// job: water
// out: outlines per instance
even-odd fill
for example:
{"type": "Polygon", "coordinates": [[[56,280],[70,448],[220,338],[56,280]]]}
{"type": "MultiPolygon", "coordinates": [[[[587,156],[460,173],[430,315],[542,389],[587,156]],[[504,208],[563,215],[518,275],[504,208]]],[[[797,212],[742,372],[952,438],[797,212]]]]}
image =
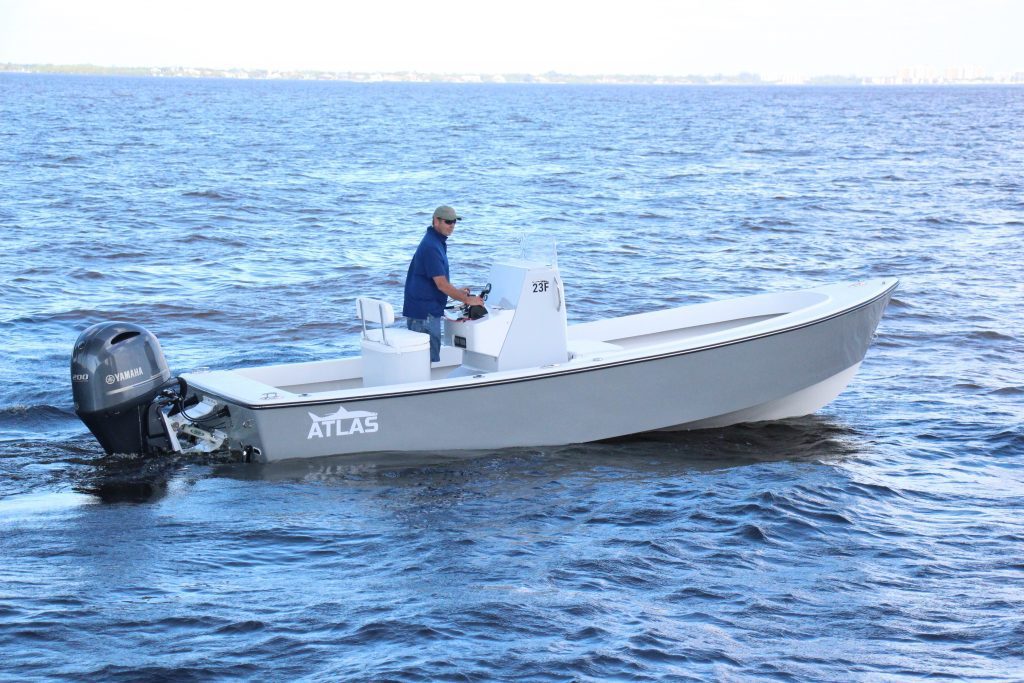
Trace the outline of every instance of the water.
{"type": "MultiPolygon", "coordinates": [[[[438,680],[1019,680],[1024,678],[1024,355],[1021,272],[1024,200],[1024,89],[663,88],[253,82],[0,75],[0,221],[4,236],[0,289],[0,678],[95,680],[175,679],[438,680]],[[742,294],[884,275],[903,279],[860,372],[844,395],[814,416],[779,423],[553,448],[254,465],[207,461],[144,463],[107,460],[72,412],[68,364],[73,340],[90,323],[115,318],[138,322],[157,334],[174,371],[317,359],[356,351],[353,297],[363,293],[399,301],[407,261],[435,205],[451,202],[465,218],[449,244],[456,285],[483,285],[490,260],[524,233],[557,240],[572,323],[742,294]]],[[[485,429],[462,423],[438,405],[438,429],[485,429]]]]}

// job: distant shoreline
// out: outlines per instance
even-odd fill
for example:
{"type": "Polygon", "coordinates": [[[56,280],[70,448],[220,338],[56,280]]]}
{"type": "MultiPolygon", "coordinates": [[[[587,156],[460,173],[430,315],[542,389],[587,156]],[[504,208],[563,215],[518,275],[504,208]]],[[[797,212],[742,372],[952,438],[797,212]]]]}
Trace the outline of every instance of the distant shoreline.
{"type": "Polygon", "coordinates": [[[1024,71],[998,77],[987,76],[959,79],[927,74],[912,73],[886,77],[867,77],[840,75],[776,79],[764,78],[754,73],[672,76],[638,75],[579,75],[550,72],[542,74],[511,73],[507,74],[424,73],[412,71],[380,72],[349,72],[309,70],[221,69],[189,67],[110,67],[89,65],[15,64],[0,64],[0,73],[46,74],[167,78],[206,78],[211,79],[331,81],[357,83],[468,83],[491,84],[597,84],[642,85],[803,86],[898,86],[905,85],[955,86],[1024,85],[1024,71]]]}

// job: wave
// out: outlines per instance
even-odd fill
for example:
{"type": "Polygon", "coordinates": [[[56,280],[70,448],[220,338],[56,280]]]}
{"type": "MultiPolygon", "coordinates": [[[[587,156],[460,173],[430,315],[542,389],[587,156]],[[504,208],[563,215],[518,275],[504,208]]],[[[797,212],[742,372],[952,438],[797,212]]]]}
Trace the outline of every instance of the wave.
{"type": "Polygon", "coordinates": [[[34,405],[22,404],[16,404],[0,407],[0,418],[10,415],[13,416],[24,416],[34,414],[74,414],[69,412],[67,407],[47,404],[38,404],[34,405]]]}
{"type": "Polygon", "coordinates": [[[203,319],[208,320],[229,319],[222,316],[229,316],[231,312],[209,309],[198,309],[188,303],[162,302],[140,302],[133,298],[122,307],[105,309],[75,309],[44,314],[31,315],[12,319],[4,322],[15,325],[44,325],[52,323],[73,323],[77,325],[92,324],[98,322],[112,320],[126,320],[130,322],[135,318],[160,319],[164,322],[179,320],[203,319]]]}
{"type": "Polygon", "coordinates": [[[0,429],[39,430],[44,431],[49,424],[78,419],[70,405],[62,406],[47,404],[28,405],[17,404],[0,407],[0,429]]]}
{"type": "Polygon", "coordinates": [[[763,148],[752,148],[742,149],[741,152],[745,154],[764,155],[781,155],[786,156],[792,154],[792,150],[785,148],[761,147],[763,148]]]}
{"type": "Polygon", "coordinates": [[[174,241],[180,244],[191,245],[197,243],[207,242],[214,245],[232,248],[244,248],[252,245],[250,242],[242,239],[233,234],[229,235],[212,234],[207,232],[199,231],[190,231],[181,233],[174,241]]]}
{"type": "MultiPolygon", "coordinates": [[[[262,667],[254,663],[222,664],[184,664],[177,663],[164,666],[144,665],[118,665],[110,664],[95,668],[87,668],[80,665],[68,669],[66,675],[71,679],[117,681],[133,682],[141,680],[154,681],[203,681],[240,678],[249,679],[261,671],[262,667]]],[[[159,628],[161,623],[157,622],[151,626],[159,628]]],[[[31,669],[27,669],[25,675],[31,674],[31,669]]]]}
{"type": "Polygon", "coordinates": [[[238,197],[226,192],[224,192],[213,190],[199,190],[195,191],[191,191],[181,194],[185,197],[209,199],[221,201],[234,201],[238,199],[238,197]]]}
{"type": "Polygon", "coordinates": [[[980,331],[973,331],[967,334],[966,339],[974,341],[1016,341],[1016,337],[1010,335],[996,330],[982,330],[980,331]]]}

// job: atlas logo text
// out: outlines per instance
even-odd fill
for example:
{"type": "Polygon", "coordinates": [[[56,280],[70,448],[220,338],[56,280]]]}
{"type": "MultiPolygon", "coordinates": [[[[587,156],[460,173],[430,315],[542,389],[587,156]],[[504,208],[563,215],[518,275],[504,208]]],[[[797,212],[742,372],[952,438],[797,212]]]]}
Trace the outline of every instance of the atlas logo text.
{"type": "Polygon", "coordinates": [[[323,416],[319,416],[311,412],[307,413],[312,420],[307,439],[346,436],[354,434],[375,433],[379,428],[377,421],[378,414],[367,411],[347,411],[342,405],[336,412],[323,416]]]}

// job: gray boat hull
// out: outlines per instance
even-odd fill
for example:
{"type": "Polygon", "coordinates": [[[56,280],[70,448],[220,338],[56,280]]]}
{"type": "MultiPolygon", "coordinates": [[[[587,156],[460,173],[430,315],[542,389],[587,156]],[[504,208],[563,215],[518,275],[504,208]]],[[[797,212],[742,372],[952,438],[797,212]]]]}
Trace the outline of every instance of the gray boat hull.
{"type": "Polygon", "coordinates": [[[255,460],[268,461],[382,451],[450,451],[579,443],[656,430],[692,429],[810,414],[830,401],[845,387],[862,362],[897,280],[868,282],[859,298],[842,292],[835,305],[810,314],[779,316],[770,322],[747,325],[732,335],[716,333],[674,344],[652,344],[651,348],[577,358],[572,362],[541,367],[532,372],[483,373],[445,381],[318,394],[314,392],[265,392],[259,400],[241,400],[237,394],[221,390],[202,373],[184,376],[197,395],[225,404],[230,412],[229,441],[232,447],[250,453],[255,460]]]}

